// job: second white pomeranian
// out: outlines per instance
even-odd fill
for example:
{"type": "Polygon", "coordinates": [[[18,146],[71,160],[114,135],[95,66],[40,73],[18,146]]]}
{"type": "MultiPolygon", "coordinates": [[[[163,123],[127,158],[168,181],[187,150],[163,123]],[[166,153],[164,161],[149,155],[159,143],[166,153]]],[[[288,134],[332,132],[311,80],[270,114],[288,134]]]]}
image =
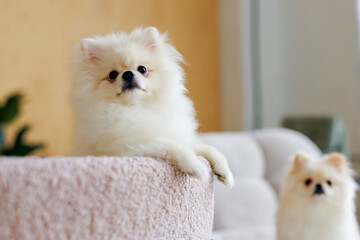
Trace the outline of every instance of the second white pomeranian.
{"type": "Polygon", "coordinates": [[[233,177],[225,156],[213,147],[200,143],[196,132],[198,127],[192,102],[188,99],[184,85],[184,74],[180,64],[183,58],[178,51],[168,43],[166,34],[160,34],[155,27],[134,29],[130,34],[120,33],[83,39],[80,45],[76,47],[73,67],[74,77],[73,103],[75,116],[74,145],[74,155],[81,155],[152,156],[166,159],[174,164],[181,170],[202,179],[209,179],[209,174],[204,164],[196,158],[196,154],[201,155],[208,159],[215,173],[222,182],[231,187],[233,183],[233,177]]]}
{"type": "Polygon", "coordinates": [[[305,153],[298,153],[295,157],[292,165],[284,181],[283,191],[278,215],[277,228],[278,240],[359,240],[359,234],[358,225],[355,214],[355,201],[356,184],[351,175],[351,170],[348,168],[345,157],[339,153],[333,153],[329,155],[325,155],[321,160],[315,159],[305,153]]]}

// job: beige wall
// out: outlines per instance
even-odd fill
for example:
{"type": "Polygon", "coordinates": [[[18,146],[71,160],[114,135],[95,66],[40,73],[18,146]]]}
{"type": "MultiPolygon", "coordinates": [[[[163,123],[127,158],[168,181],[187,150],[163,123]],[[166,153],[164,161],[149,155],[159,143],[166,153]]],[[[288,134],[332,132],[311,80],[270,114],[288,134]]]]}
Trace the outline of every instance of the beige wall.
{"type": "Polygon", "coordinates": [[[220,111],[221,121],[221,129],[227,131],[235,131],[248,130],[251,119],[246,119],[245,116],[252,116],[251,107],[251,86],[249,83],[249,76],[246,75],[251,72],[246,72],[244,66],[247,62],[247,52],[250,46],[243,37],[245,31],[244,26],[246,25],[244,22],[248,16],[245,5],[247,1],[243,0],[217,0],[219,20],[219,60],[220,69],[221,95],[221,107],[220,111]]]}
{"type": "Polygon", "coordinates": [[[215,0],[154,0],[150,1],[138,0],[90,0],[86,1],[62,0],[55,1],[37,0],[0,0],[0,100],[3,101],[8,94],[15,91],[22,91],[26,96],[21,117],[18,121],[7,128],[7,135],[12,136],[17,128],[24,123],[30,123],[32,127],[28,140],[45,142],[47,148],[38,154],[43,155],[60,155],[67,154],[70,148],[70,142],[72,127],[72,116],[68,97],[70,90],[70,79],[68,69],[72,46],[78,43],[80,38],[122,30],[129,31],[135,27],[154,25],[162,31],[168,31],[175,45],[184,56],[188,63],[185,69],[187,76],[187,86],[190,92],[190,96],[194,101],[202,131],[214,131],[219,130],[219,114],[216,45],[216,13],[215,0]]]}

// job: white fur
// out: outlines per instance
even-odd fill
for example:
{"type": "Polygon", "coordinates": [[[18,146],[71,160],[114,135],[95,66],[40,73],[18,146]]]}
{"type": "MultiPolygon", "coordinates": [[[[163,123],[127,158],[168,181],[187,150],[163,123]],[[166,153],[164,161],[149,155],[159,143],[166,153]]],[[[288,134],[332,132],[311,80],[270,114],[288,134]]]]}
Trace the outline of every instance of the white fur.
{"type": "Polygon", "coordinates": [[[326,156],[320,160],[314,159],[307,155],[300,153],[301,158],[296,167],[295,160],[284,181],[280,207],[278,212],[277,227],[278,240],[358,240],[359,236],[358,225],[355,214],[355,196],[356,186],[355,182],[351,176],[351,171],[347,167],[345,161],[339,166],[333,165],[329,159],[340,155],[339,154],[326,156]],[[325,195],[313,195],[314,184],[321,183],[325,191],[325,195]],[[313,181],[312,185],[306,186],[303,182],[310,177],[313,181]],[[331,186],[326,184],[327,179],[333,182],[331,186]]]}
{"type": "Polygon", "coordinates": [[[205,167],[197,158],[195,154],[198,153],[208,158],[215,172],[225,184],[232,186],[233,178],[225,157],[215,149],[209,146],[200,145],[197,135],[197,123],[192,103],[186,95],[183,70],[180,66],[183,57],[168,42],[165,34],[160,34],[155,28],[136,29],[129,34],[121,33],[96,37],[92,39],[83,39],[80,45],[76,47],[73,67],[74,77],[73,106],[76,119],[74,134],[74,155],[81,155],[147,156],[165,158],[183,170],[201,179],[208,179],[209,174],[205,167]],[[140,88],[129,91],[123,91],[124,82],[120,76],[126,71],[132,71],[135,75],[135,80],[140,88]],[[120,73],[115,82],[111,83],[107,77],[112,70],[116,70],[120,73]],[[150,71],[145,76],[136,70],[140,65],[144,66],[150,71]]]}

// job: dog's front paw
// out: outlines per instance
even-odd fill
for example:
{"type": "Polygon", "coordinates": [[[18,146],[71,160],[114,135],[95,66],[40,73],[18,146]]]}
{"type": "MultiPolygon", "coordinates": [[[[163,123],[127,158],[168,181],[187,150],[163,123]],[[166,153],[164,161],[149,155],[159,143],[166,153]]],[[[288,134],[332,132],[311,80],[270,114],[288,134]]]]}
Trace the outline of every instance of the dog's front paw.
{"type": "Polygon", "coordinates": [[[228,169],[224,171],[223,171],[220,173],[215,171],[215,175],[217,176],[218,180],[225,184],[227,186],[231,188],[232,188],[234,184],[234,180],[232,172],[228,169]]]}
{"type": "Polygon", "coordinates": [[[213,168],[214,172],[218,179],[220,181],[230,188],[233,187],[234,183],[234,180],[233,175],[227,163],[227,161],[224,155],[220,154],[222,155],[218,154],[220,155],[216,156],[217,158],[216,164],[213,164],[213,168]]]}
{"type": "Polygon", "coordinates": [[[197,163],[192,172],[190,172],[190,174],[196,177],[201,180],[207,181],[208,180],[210,176],[208,168],[202,163],[197,159],[196,159],[198,163],[197,163]]]}
{"type": "Polygon", "coordinates": [[[200,144],[195,147],[195,152],[198,154],[207,158],[210,163],[215,174],[219,180],[227,186],[231,188],[234,184],[234,180],[232,172],[230,171],[226,157],[215,148],[206,144],[200,144]]]}
{"type": "Polygon", "coordinates": [[[168,160],[183,172],[188,173],[196,177],[201,180],[208,180],[210,176],[210,169],[203,163],[199,160],[193,151],[169,139],[163,138],[157,138],[143,148],[142,153],[144,155],[148,155],[156,157],[166,158],[168,160]]]}
{"type": "Polygon", "coordinates": [[[208,167],[203,163],[194,155],[191,154],[191,156],[184,157],[179,161],[178,162],[178,168],[184,172],[188,173],[197,178],[201,180],[206,181],[209,179],[210,175],[208,167]]]}

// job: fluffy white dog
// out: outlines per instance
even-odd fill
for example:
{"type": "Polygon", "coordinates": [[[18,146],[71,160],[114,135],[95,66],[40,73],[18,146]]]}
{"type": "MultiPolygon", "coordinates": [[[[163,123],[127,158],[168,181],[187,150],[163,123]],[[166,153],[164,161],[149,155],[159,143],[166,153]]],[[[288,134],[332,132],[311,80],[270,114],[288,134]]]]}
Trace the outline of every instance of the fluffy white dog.
{"type": "Polygon", "coordinates": [[[209,174],[204,164],[196,158],[196,154],[201,155],[208,159],[219,180],[231,187],[233,183],[233,177],[225,157],[217,150],[209,145],[201,144],[197,136],[197,123],[192,102],[188,99],[184,85],[184,74],[180,64],[183,58],[178,51],[167,42],[166,34],[160,34],[156,28],[151,27],[144,29],[136,29],[129,34],[121,33],[83,39],[80,45],[76,47],[73,67],[74,77],[73,103],[76,120],[74,134],[74,154],[81,155],[151,156],[167,159],[181,170],[204,180],[209,178],[209,174]]]}
{"type": "Polygon", "coordinates": [[[336,153],[324,156],[322,160],[315,159],[304,153],[298,153],[295,157],[292,165],[285,179],[283,191],[278,217],[277,227],[278,231],[278,240],[359,240],[359,236],[358,225],[355,214],[356,209],[354,201],[355,197],[356,184],[351,176],[351,172],[347,165],[345,157],[342,154],[336,153]]]}

